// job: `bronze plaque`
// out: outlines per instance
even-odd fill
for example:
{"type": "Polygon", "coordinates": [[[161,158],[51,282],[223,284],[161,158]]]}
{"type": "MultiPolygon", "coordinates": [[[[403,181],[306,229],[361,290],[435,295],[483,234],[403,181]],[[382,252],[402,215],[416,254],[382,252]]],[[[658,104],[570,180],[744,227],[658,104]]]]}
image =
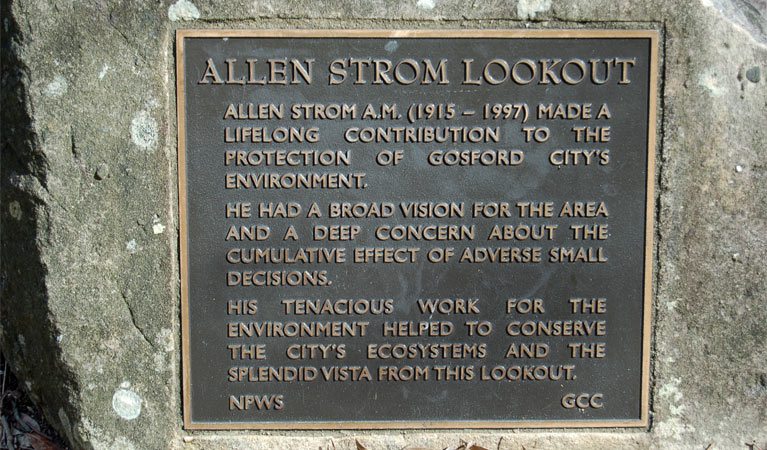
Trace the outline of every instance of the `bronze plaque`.
{"type": "Polygon", "coordinates": [[[657,35],[655,31],[369,31],[355,30],[297,31],[184,30],[177,32],[177,69],[184,407],[185,426],[190,429],[639,427],[647,425],[652,251],[657,35]]]}

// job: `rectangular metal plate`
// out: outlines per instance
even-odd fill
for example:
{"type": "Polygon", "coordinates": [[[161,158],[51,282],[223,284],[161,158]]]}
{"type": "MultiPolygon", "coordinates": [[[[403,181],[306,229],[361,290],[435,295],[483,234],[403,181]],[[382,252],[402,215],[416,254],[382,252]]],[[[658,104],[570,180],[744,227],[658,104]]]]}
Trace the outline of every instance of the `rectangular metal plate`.
{"type": "Polygon", "coordinates": [[[652,251],[657,33],[652,31],[298,31],[182,30],[177,32],[177,71],[184,406],[185,427],[192,429],[622,427],[647,425],[652,251]]]}

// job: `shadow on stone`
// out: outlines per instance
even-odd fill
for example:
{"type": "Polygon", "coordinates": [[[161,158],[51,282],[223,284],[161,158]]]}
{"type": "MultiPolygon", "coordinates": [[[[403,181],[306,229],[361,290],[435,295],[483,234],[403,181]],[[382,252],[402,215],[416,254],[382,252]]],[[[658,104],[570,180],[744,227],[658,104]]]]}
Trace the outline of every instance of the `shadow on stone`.
{"type": "Polygon", "coordinates": [[[2,43],[1,58],[2,74],[0,94],[2,133],[0,137],[2,197],[0,268],[0,315],[2,319],[2,332],[1,341],[3,352],[13,363],[15,372],[50,421],[64,434],[71,434],[69,417],[76,417],[75,411],[66,411],[66,397],[77,391],[75,381],[60,359],[56,331],[48,318],[50,313],[45,282],[47,269],[42,259],[40,244],[48,238],[47,206],[37,193],[40,189],[47,190],[46,178],[47,164],[45,155],[35,151],[37,139],[26,103],[30,78],[28,71],[15,53],[24,36],[11,13],[11,2],[2,2],[0,9],[2,17],[2,43]]]}

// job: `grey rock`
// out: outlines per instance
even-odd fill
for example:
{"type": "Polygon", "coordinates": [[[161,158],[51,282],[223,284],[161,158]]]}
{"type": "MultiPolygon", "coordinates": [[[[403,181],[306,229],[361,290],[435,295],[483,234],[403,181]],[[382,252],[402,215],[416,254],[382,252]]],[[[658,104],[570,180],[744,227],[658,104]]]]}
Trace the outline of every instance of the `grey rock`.
{"type": "Polygon", "coordinates": [[[94,177],[98,180],[104,180],[109,174],[109,167],[107,164],[103,163],[98,165],[98,167],[94,175],[94,177]]]}
{"type": "Polygon", "coordinates": [[[767,152],[767,86],[760,82],[760,68],[767,59],[764,2],[727,0],[620,2],[610,0],[428,1],[190,1],[167,2],[128,0],[77,1],[21,0],[2,3],[2,258],[1,345],[49,418],[76,449],[235,449],[316,448],[356,449],[356,440],[371,449],[444,448],[466,442],[493,449],[543,448],[632,449],[746,448],[746,441],[767,447],[767,396],[765,366],[767,359],[767,264],[767,152]],[[658,120],[659,139],[653,327],[652,423],[648,431],[616,430],[569,432],[560,430],[336,431],[229,433],[184,432],[181,421],[179,291],[178,287],[174,28],[653,28],[661,31],[661,85],[658,120]],[[109,182],[95,183],[92,168],[107,160],[109,182]],[[749,67],[744,87],[737,80],[738,67],[749,67]],[[749,169],[739,174],[731,169],[738,165],[749,169]]]}

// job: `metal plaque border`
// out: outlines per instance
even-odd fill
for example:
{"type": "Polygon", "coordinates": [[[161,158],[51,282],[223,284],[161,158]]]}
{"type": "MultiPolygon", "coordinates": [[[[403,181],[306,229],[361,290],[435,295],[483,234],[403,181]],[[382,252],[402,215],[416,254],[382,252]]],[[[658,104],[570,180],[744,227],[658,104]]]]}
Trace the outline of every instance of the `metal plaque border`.
{"type": "Polygon", "coordinates": [[[649,411],[652,293],[652,278],[654,238],[655,187],[658,51],[659,32],[652,30],[499,30],[495,29],[449,30],[394,30],[330,29],[312,30],[179,29],[176,33],[176,90],[177,96],[179,239],[180,254],[183,405],[183,423],[186,430],[224,430],[251,429],[274,430],[409,429],[490,429],[523,428],[608,428],[648,427],[649,411]],[[206,423],[191,422],[190,349],[189,327],[188,242],[186,182],[186,118],[184,64],[184,38],[209,38],[212,37],[281,38],[450,38],[470,39],[475,38],[623,38],[650,39],[650,68],[648,92],[648,114],[646,204],[643,310],[641,413],[638,420],[597,420],[479,421],[400,421],[260,422],[206,423]]]}

